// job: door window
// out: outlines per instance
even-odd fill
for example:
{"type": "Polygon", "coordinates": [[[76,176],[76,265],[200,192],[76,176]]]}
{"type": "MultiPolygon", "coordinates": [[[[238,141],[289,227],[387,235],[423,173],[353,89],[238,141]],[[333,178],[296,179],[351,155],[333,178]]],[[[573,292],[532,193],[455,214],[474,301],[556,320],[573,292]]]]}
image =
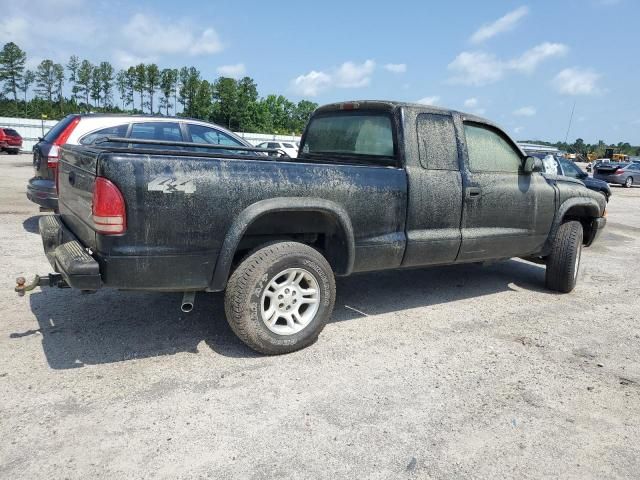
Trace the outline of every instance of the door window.
{"type": "MultiPolygon", "coordinates": [[[[170,141],[182,141],[182,137],[178,123],[170,122],[148,122],[144,123],[133,123],[131,131],[130,138],[139,139],[170,141]]],[[[177,150],[182,148],[178,146],[173,146],[146,144],[132,144],[134,148],[162,149],[163,150],[177,150]]]]}
{"type": "Polygon", "coordinates": [[[417,118],[417,130],[419,145],[420,162],[424,168],[438,170],[458,170],[458,151],[456,141],[455,131],[452,117],[447,115],[437,114],[420,114],[417,118]]]}
{"type": "Polygon", "coordinates": [[[495,131],[489,128],[475,124],[469,124],[465,123],[464,127],[469,161],[469,167],[472,172],[499,172],[518,173],[520,169],[522,162],[520,155],[509,142],[495,131]]]}
{"type": "MultiPolygon", "coordinates": [[[[188,127],[192,142],[196,143],[216,145],[235,146],[244,146],[242,143],[223,132],[214,128],[201,125],[189,124],[188,127]]],[[[195,147],[194,150],[211,153],[213,154],[218,153],[230,154],[239,153],[246,154],[246,151],[222,150],[207,148],[199,148],[195,147]]]]}

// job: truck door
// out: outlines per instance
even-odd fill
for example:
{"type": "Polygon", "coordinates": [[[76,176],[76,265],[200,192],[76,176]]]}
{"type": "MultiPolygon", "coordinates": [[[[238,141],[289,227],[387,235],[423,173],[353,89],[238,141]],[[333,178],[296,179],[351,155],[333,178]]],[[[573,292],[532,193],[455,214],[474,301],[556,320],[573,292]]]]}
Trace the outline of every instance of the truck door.
{"type": "Polygon", "coordinates": [[[415,123],[412,117],[407,118],[405,126],[406,150],[406,165],[409,197],[407,216],[407,245],[402,265],[409,266],[430,265],[453,262],[458,254],[461,241],[460,227],[462,203],[462,181],[459,166],[460,162],[453,118],[450,114],[432,113],[419,113],[415,118],[415,123]]]}
{"type": "Polygon", "coordinates": [[[481,123],[464,121],[463,126],[463,137],[466,148],[464,194],[462,224],[462,246],[457,260],[464,262],[479,260],[522,256],[539,252],[547,237],[555,210],[555,192],[540,173],[523,173],[524,158],[508,136],[495,127],[481,123]]]}

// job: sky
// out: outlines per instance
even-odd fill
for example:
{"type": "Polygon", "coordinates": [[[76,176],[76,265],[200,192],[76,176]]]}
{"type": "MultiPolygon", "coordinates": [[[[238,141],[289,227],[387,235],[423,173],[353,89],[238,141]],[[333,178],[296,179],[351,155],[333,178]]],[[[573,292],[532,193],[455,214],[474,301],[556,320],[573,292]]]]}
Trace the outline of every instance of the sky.
{"type": "Polygon", "coordinates": [[[640,143],[640,64],[637,25],[640,15],[640,0],[476,1],[371,1],[325,0],[321,2],[197,0],[184,1],[24,0],[0,0],[0,43],[13,41],[27,52],[29,69],[46,57],[65,64],[72,53],[96,63],[107,59],[119,68],[142,62],[155,62],[162,68],[194,65],[210,81],[221,75],[236,77],[248,75],[256,80],[261,95],[281,94],[295,101],[305,98],[321,104],[352,99],[384,99],[427,103],[478,114],[499,124],[516,139],[565,140],[571,112],[575,108],[568,140],[640,143]]]}

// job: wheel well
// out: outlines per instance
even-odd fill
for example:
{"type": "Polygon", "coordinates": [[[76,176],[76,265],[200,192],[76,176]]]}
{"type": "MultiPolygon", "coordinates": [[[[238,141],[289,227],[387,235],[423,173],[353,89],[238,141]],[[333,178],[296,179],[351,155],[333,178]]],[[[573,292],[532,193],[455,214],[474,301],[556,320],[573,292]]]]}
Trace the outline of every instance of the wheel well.
{"type": "Polygon", "coordinates": [[[253,249],[270,242],[280,240],[291,240],[306,244],[320,251],[325,256],[335,273],[340,274],[347,272],[349,259],[346,233],[335,216],[329,213],[320,211],[278,211],[264,214],[257,218],[248,226],[238,244],[232,264],[233,268],[253,249]]]}
{"type": "Polygon", "coordinates": [[[565,223],[569,221],[578,221],[581,223],[583,230],[583,243],[588,244],[594,232],[593,229],[593,220],[597,217],[596,213],[595,216],[593,210],[590,206],[578,205],[570,208],[564,215],[562,223],[565,223]]]}

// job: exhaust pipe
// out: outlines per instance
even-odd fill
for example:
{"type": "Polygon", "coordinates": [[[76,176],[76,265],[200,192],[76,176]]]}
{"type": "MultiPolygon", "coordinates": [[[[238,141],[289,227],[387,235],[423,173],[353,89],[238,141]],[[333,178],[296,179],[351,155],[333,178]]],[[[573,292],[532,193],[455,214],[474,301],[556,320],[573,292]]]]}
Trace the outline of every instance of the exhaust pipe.
{"type": "Polygon", "coordinates": [[[195,298],[196,292],[194,291],[188,291],[183,293],[183,297],[181,305],[181,312],[188,313],[192,311],[194,307],[195,298]]]}

